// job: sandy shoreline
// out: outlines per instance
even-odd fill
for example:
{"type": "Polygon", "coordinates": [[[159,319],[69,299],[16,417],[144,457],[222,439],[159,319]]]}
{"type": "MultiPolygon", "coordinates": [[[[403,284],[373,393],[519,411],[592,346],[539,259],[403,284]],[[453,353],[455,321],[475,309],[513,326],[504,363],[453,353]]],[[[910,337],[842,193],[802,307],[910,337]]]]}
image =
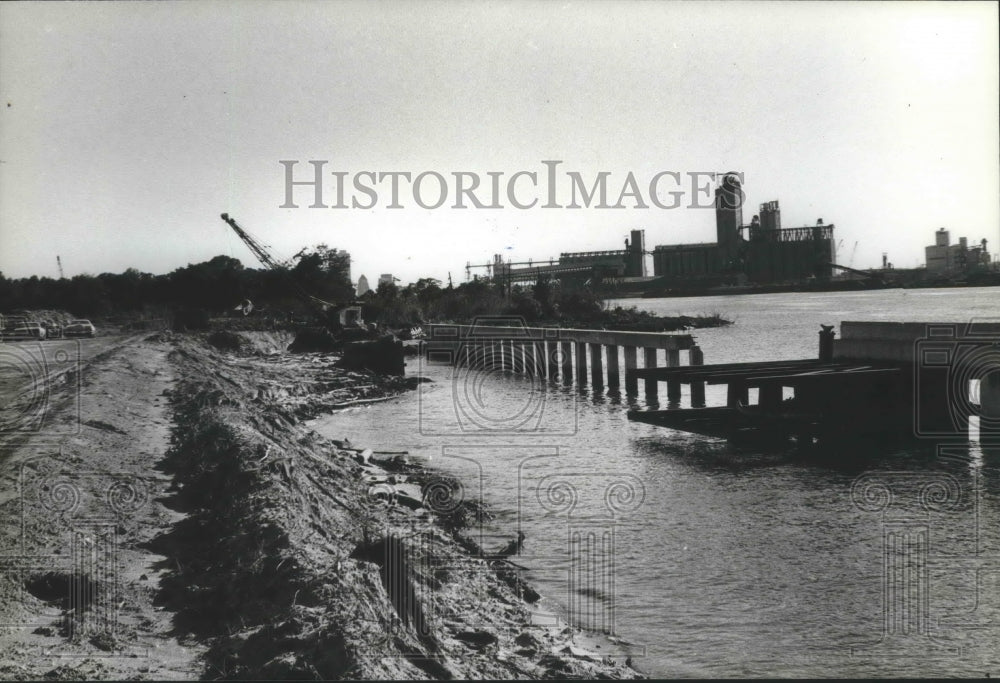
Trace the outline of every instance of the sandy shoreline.
{"type": "MultiPolygon", "coordinates": [[[[280,333],[244,333],[239,350],[220,351],[197,336],[155,334],[126,341],[82,368],[77,432],[55,443],[31,436],[4,446],[0,473],[19,493],[3,499],[6,564],[21,564],[0,577],[0,646],[7,654],[0,666],[2,678],[259,678],[633,678],[640,674],[600,652],[599,641],[573,629],[531,625],[533,592],[510,562],[483,557],[460,531],[483,512],[452,500],[453,482],[393,454],[378,454],[377,435],[349,435],[352,445],[325,439],[302,422],[332,409],[396,394],[416,386],[412,379],[389,379],[333,367],[334,355],[278,353],[286,342],[280,333]],[[54,481],[76,492],[77,506],[51,501],[54,481]],[[89,602],[65,597],[83,573],[89,602]],[[88,564],[80,559],[80,538],[92,540],[88,564]],[[103,566],[99,549],[114,547],[103,566]]],[[[67,411],[53,392],[52,412],[67,411]]]]}

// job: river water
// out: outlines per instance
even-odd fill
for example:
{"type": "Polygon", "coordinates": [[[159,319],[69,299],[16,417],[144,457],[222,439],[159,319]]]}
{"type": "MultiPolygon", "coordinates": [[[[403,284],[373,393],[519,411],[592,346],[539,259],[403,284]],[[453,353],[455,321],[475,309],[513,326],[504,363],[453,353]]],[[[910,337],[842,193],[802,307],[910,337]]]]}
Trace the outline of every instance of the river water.
{"type": "MultiPolygon", "coordinates": [[[[526,538],[518,563],[564,620],[614,633],[639,669],[658,677],[984,676],[1000,674],[1000,451],[971,443],[927,444],[901,449],[866,443],[839,452],[761,451],[715,439],[629,422],[622,399],[600,391],[499,372],[477,373],[412,358],[406,371],[433,380],[401,398],[320,418],[313,427],[325,435],[385,450],[405,450],[462,479],[464,497],[484,500],[499,514],[477,532],[484,547],[500,547],[522,530],[526,538]]],[[[736,323],[732,327],[693,331],[708,363],[817,357],[819,325],[851,320],[942,321],[997,320],[1000,288],[960,288],[630,300],[619,302],[667,315],[719,312],[736,323]]],[[[717,388],[709,387],[708,405],[723,404],[717,388]]]]}

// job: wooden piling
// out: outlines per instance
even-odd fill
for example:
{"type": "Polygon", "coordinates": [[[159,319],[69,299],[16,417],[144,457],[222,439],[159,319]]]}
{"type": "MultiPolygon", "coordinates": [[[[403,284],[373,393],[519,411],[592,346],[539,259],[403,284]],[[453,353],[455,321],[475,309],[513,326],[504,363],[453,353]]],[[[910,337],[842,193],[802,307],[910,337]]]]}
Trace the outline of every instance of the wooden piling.
{"type": "Polygon", "coordinates": [[[1000,443],[1000,369],[996,369],[982,377],[980,381],[979,441],[994,446],[1000,443]]]}
{"type": "MultiPolygon", "coordinates": [[[[645,394],[647,402],[654,403],[657,401],[658,393],[657,381],[654,379],[644,379],[645,394]]],[[[657,348],[644,348],[644,360],[645,368],[653,368],[657,367],[657,348]]]]}
{"type": "Polygon", "coordinates": [[[630,396],[634,396],[638,394],[638,383],[636,378],[629,376],[629,370],[633,370],[637,368],[637,347],[625,345],[623,353],[626,373],[626,394],[630,396]]]}
{"type": "Polygon", "coordinates": [[[748,401],[748,386],[744,383],[736,381],[729,381],[727,388],[727,407],[736,408],[739,403],[746,405],[748,401]]]}
{"type": "Polygon", "coordinates": [[[568,341],[559,342],[562,355],[561,370],[563,382],[567,384],[572,382],[573,378],[572,347],[572,343],[568,341]]]}
{"type": "Polygon", "coordinates": [[[607,357],[607,374],[608,372],[607,382],[609,389],[613,391],[618,391],[620,386],[620,376],[618,350],[618,345],[605,345],[607,357]]]}
{"type": "Polygon", "coordinates": [[[758,401],[762,409],[769,410],[776,410],[780,408],[782,401],[782,385],[775,383],[766,383],[759,388],[758,401]]]}
{"type": "MultiPolygon", "coordinates": [[[[667,384],[668,388],[668,403],[675,404],[679,404],[681,399],[681,383],[676,380],[668,380],[667,384]]],[[[668,367],[680,367],[680,350],[667,350],[666,354],[667,364],[668,367]]]]}
{"type": "Polygon", "coordinates": [[[587,344],[584,342],[574,342],[575,349],[576,371],[577,384],[584,387],[587,383],[587,358],[586,350],[587,344]]]}
{"type": "MultiPolygon", "coordinates": [[[[705,389],[705,381],[694,381],[690,383],[691,401],[692,407],[704,407],[706,404],[705,389]]],[[[697,346],[693,346],[689,351],[689,364],[692,366],[699,366],[704,364],[704,355],[702,350],[697,346]]]]}
{"type": "Polygon", "coordinates": [[[557,361],[559,342],[552,340],[548,340],[544,342],[547,367],[547,376],[549,380],[556,381],[559,370],[559,365],[557,361]]]}
{"type": "Polygon", "coordinates": [[[590,343],[591,367],[591,371],[592,383],[595,389],[601,389],[604,385],[602,353],[602,345],[598,343],[590,343]]]}

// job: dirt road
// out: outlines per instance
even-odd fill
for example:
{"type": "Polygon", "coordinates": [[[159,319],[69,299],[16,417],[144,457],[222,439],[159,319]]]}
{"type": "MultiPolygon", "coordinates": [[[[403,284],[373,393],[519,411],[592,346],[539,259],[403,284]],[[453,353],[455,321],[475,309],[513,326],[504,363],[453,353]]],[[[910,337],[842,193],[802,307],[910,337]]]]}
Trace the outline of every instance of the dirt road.
{"type": "Polygon", "coordinates": [[[169,346],[137,337],[101,337],[85,340],[3,345],[0,356],[6,360],[4,395],[13,390],[20,415],[9,414],[0,447],[0,562],[5,570],[0,577],[0,611],[4,627],[0,633],[0,678],[197,678],[202,670],[197,658],[205,648],[192,641],[181,643],[171,635],[172,615],[153,604],[166,558],[143,548],[160,530],[182,518],[160,502],[171,482],[154,468],[169,447],[169,400],[164,396],[174,381],[174,366],[168,361],[169,346]]]}

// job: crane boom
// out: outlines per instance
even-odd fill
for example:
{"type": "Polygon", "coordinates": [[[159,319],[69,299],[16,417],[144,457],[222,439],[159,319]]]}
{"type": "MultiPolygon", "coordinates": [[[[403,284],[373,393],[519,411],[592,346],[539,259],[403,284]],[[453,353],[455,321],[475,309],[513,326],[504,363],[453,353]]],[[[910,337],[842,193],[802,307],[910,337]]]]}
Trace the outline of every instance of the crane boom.
{"type": "Polygon", "coordinates": [[[230,217],[227,213],[222,213],[221,217],[236,233],[254,254],[262,264],[271,269],[280,269],[285,265],[278,261],[255,239],[238,225],[234,219],[230,217]]]}
{"type": "MultiPolygon", "coordinates": [[[[275,259],[260,243],[238,225],[235,220],[226,213],[222,213],[221,217],[237,234],[263,265],[273,270],[286,269],[288,265],[275,259]]],[[[293,282],[292,285],[299,296],[305,301],[310,304],[324,309],[338,306],[336,304],[326,301],[304,291],[297,283],[293,282]]]]}

